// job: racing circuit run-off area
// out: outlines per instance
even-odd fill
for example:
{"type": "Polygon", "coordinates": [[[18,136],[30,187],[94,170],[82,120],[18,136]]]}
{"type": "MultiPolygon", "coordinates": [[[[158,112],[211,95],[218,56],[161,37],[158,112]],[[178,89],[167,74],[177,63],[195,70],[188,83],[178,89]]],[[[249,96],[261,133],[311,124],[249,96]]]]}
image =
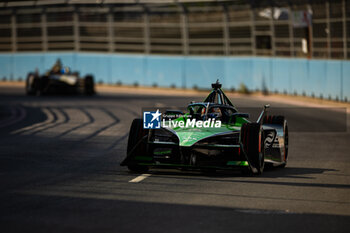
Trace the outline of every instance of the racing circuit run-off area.
{"type": "MultiPolygon", "coordinates": [[[[283,115],[288,122],[288,162],[285,168],[285,156],[271,154],[265,149],[265,167],[254,159],[260,152],[246,157],[234,146],[239,144],[229,144],[235,137],[202,145],[195,149],[195,153],[167,151],[159,146],[164,137],[152,138],[153,157],[148,161],[151,151],[132,150],[129,136],[136,133],[130,132],[133,119],[141,118],[144,107],[152,107],[155,111],[182,106],[186,109],[188,105],[198,112],[208,93],[169,90],[170,94],[155,90],[150,93],[145,89],[122,88],[108,89],[99,86],[94,96],[72,95],[26,96],[24,85],[1,85],[0,90],[0,224],[1,232],[206,232],[256,232],[258,228],[265,232],[347,232],[350,228],[350,189],[349,126],[345,123],[350,119],[344,107],[337,108],[314,104],[309,106],[302,102],[268,96],[246,96],[226,93],[221,100],[228,105],[227,110],[233,110],[229,103],[239,110],[234,119],[236,128],[241,120],[248,119],[254,125],[266,104],[270,104],[266,114],[283,115]],[[226,148],[215,149],[211,156],[218,156],[214,152],[219,151],[225,156],[232,152],[231,164],[223,160],[211,160],[203,155],[203,150],[213,144],[226,148]],[[231,169],[231,165],[237,165],[234,161],[246,161],[242,169],[231,169]],[[214,167],[206,166],[210,160],[214,167]],[[270,166],[275,161],[278,166],[270,166]]],[[[207,137],[200,134],[188,133],[184,129],[173,129],[180,139],[181,150],[197,141],[196,137],[207,137]]],[[[223,118],[221,128],[212,128],[222,133],[228,122],[223,118]]],[[[263,126],[262,130],[276,133],[275,128],[263,126]]],[[[209,108],[206,116],[217,117],[217,112],[210,113],[209,108]]],[[[279,135],[283,135],[281,129],[277,130],[279,135]]],[[[220,106],[222,115],[225,109],[220,106]]],[[[259,127],[256,135],[259,140],[259,127]]]]}

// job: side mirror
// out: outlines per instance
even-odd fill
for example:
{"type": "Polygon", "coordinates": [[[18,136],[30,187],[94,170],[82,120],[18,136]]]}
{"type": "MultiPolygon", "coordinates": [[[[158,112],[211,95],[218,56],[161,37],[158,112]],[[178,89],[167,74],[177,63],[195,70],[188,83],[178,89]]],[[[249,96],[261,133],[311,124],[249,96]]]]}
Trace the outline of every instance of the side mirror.
{"type": "Polygon", "coordinates": [[[264,105],[264,108],[256,122],[260,124],[262,124],[263,119],[267,111],[267,110],[270,106],[270,104],[266,104],[268,105],[264,105]]]}

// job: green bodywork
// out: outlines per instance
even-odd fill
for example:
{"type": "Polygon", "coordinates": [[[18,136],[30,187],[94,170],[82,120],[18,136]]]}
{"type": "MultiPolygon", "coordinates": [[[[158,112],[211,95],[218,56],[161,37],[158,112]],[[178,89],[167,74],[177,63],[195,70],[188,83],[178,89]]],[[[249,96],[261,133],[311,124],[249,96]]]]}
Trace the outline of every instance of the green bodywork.
{"type": "MultiPolygon", "coordinates": [[[[176,134],[179,139],[179,145],[185,147],[189,147],[193,145],[197,142],[203,139],[216,135],[222,134],[229,133],[233,131],[240,131],[242,124],[248,122],[248,120],[242,117],[237,117],[235,123],[233,124],[226,124],[222,123],[221,125],[222,126],[217,128],[213,127],[206,128],[202,127],[198,128],[199,127],[190,127],[186,128],[178,127],[174,127],[166,128],[176,134]]],[[[185,116],[174,120],[172,121],[178,121],[178,122],[182,121],[185,124],[187,120],[186,114],[185,116]]]]}
{"type": "MultiPolygon", "coordinates": [[[[141,136],[129,151],[121,166],[128,165],[131,170],[138,166],[153,167],[175,167],[187,169],[200,169],[204,168],[225,169],[229,170],[235,167],[246,167],[257,170],[257,169],[245,149],[248,144],[242,145],[240,137],[242,125],[246,123],[251,123],[248,119],[250,114],[238,112],[237,110],[220,88],[221,84],[218,83],[212,84],[213,90],[203,102],[193,103],[189,104],[186,115],[180,112],[181,117],[174,119],[171,118],[179,115],[177,110],[169,110],[167,114],[163,115],[165,120],[161,122],[161,129],[152,129],[145,131],[140,131],[146,134],[133,135],[136,137],[141,136]],[[210,127],[204,127],[204,122],[209,123],[210,127]],[[218,120],[221,120],[221,125],[216,124],[218,120]]],[[[269,135],[270,143],[269,154],[264,156],[271,162],[283,162],[280,158],[280,153],[273,147],[276,135],[282,134],[272,127],[267,126],[266,131],[269,135]]],[[[256,123],[261,123],[266,111],[269,105],[265,105],[256,123]]],[[[250,131],[244,131],[246,138],[248,137],[250,131]]],[[[284,140],[279,138],[278,143],[284,140]]],[[[135,130],[141,130],[138,128],[131,128],[135,130]]],[[[259,141],[261,135],[259,131],[259,141]]],[[[259,149],[259,159],[261,158],[259,149]]]]}
{"type": "MultiPolygon", "coordinates": [[[[210,128],[199,127],[169,127],[169,120],[164,122],[168,127],[166,128],[162,126],[164,128],[170,131],[175,134],[179,138],[179,147],[190,147],[201,140],[222,134],[230,133],[235,132],[239,132],[243,123],[249,122],[246,118],[242,117],[236,117],[234,123],[222,123],[220,127],[208,127],[210,128]]],[[[142,156],[138,155],[133,158],[138,162],[139,165],[150,166],[175,167],[188,168],[193,167],[193,165],[176,163],[155,163],[153,160],[153,156],[146,155],[142,156]]],[[[226,165],[227,167],[206,166],[206,168],[213,169],[230,169],[233,167],[245,167],[249,166],[248,161],[227,161],[226,165]]],[[[159,156],[163,156],[171,153],[171,150],[165,149],[166,150],[154,151],[153,155],[159,156]]],[[[181,121],[185,125],[189,115],[190,114],[185,114],[184,116],[171,121],[177,122],[177,126],[181,121]]],[[[216,148],[221,147],[234,147],[235,146],[224,145],[212,144],[208,146],[216,148]]],[[[240,147],[236,144],[235,147],[240,147]]]]}
{"type": "MultiPolygon", "coordinates": [[[[213,90],[203,102],[197,103],[193,103],[188,106],[188,112],[180,117],[175,119],[162,121],[161,124],[162,129],[170,131],[173,134],[178,138],[178,142],[157,140],[147,141],[148,145],[152,145],[152,153],[138,154],[128,161],[136,162],[138,165],[147,166],[178,167],[187,168],[195,167],[196,166],[189,163],[183,163],[179,160],[166,162],[166,160],[161,161],[153,159],[156,157],[163,159],[162,157],[169,158],[172,154],[172,148],[178,146],[183,149],[197,146],[195,144],[207,138],[216,137],[222,135],[230,135],[235,132],[240,133],[241,128],[244,123],[249,123],[246,117],[247,116],[239,115],[236,109],[220,88],[213,86],[213,90]],[[204,123],[206,119],[210,119],[211,127],[197,127],[196,125],[187,127],[186,126],[187,121],[192,121],[195,119],[204,123]],[[211,108],[224,108],[228,110],[224,116],[221,111],[219,111],[220,115],[214,115],[218,112],[212,111],[208,113],[209,110],[214,110],[211,108]],[[222,121],[220,127],[215,127],[216,121],[212,119],[223,119],[225,115],[225,120],[222,121]],[[203,113],[201,108],[195,108],[198,106],[204,107],[203,113]]],[[[211,144],[209,139],[209,143],[205,143],[198,145],[198,147],[205,147],[205,149],[211,148],[216,151],[221,150],[240,150],[240,144],[229,144],[227,145],[223,142],[222,144],[214,139],[211,144]]],[[[232,169],[232,167],[245,167],[249,166],[248,162],[241,157],[233,158],[225,162],[226,166],[217,167],[214,165],[205,166],[205,168],[232,169]]]]}

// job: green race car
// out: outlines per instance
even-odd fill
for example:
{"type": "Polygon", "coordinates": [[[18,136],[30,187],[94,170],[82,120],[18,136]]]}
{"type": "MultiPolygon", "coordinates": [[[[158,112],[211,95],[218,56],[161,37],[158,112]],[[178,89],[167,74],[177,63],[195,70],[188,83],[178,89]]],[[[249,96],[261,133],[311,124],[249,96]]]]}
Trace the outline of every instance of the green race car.
{"type": "Polygon", "coordinates": [[[270,105],[265,105],[257,121],[253,122],[249,120],[249,114],[239,112],[234,106],[221,89],[221,84],[217,82],[211,85],[213,89],[204,102],[192,103],[188,106],[186,113],[175,111],[167,111],[163,116],[160,128],[147,129],[142,119],[134,119],[131,125],[127,148],[127,155],[121,165],[128,166],[129,170],[136,172],[146,172],[151,167],[167,168],[171,167],[187,169],[206,169],[220,170],[241,168],[245,170],[249,169],[253,174],[262,174],[265,165],[278,166],[284,167],[287,163],[288,151],[288,127],[287,122],[283,116],[267,116],[267,109],[270,105]]]}

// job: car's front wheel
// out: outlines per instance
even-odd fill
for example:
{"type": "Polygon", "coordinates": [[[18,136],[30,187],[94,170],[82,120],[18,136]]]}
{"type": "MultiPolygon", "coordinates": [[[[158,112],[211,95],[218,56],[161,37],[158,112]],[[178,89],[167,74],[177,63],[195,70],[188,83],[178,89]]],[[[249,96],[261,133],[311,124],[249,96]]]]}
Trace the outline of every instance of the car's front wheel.
{"type": "Polygon", "coordinates": [[[143,173],[148,171],[148,166],[140,165],[133,159],[136,156],[141,156],[145,154],[146,152],[146,146],[144,142],[142,141],[144,137],[144,136],[148,135],[148,130],[143,129],[143,124],[142,119],[134,119],[132,123],[130,128],[128,141],[127,148],[127,166],[129,170],[135,172],[139,173],[143,173]]]}
{"type": "Polygon", "coordinates": [[[265,151],[264,146],[263,131],[261,125],[258,123],[246,123],[242,125],[240,137],[241,146],[247,158],[251,172],[254,174],[260,174],[263,172],[265,163],[264,160],[265,151]]]}
{"type": "Polygon", "coordinates": [[[27,76],[26,80],[26,84],[25,88],[27,96],[28,95],[35,95],[37,90],[38,84],[37,86],[38,78],[34,75],[36,74],[30,73],[27,76]]]}

